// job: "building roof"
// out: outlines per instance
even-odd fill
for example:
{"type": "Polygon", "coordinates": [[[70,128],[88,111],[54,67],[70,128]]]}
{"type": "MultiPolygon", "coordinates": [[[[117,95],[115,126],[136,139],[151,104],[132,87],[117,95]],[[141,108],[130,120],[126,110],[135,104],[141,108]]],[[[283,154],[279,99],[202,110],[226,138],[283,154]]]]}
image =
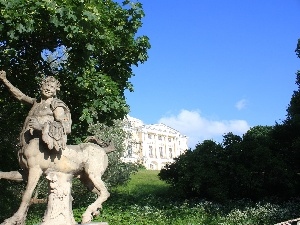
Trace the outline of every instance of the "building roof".
{"type": "Polygon", "coordinates": [[[168,126],[162,123],[152,124],[146,125],[140,120],[132,117],[128,115],[127,118],[128,122],[129,121],[131,125],[131,127],[142,129],[140,130],[145,131],[151,132],[152,131],[155,133],[167,134],[176,135],[184,137],[186,137],[186,136],[181,134],[180,132],[175,129],[168,126]]]}

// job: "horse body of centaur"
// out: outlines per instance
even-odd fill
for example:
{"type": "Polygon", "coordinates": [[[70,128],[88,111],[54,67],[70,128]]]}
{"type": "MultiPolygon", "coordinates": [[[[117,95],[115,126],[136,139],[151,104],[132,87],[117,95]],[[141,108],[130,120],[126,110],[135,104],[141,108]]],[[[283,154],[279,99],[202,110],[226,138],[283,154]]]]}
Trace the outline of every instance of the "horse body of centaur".
{"type": "Polygon", "coordinates": [[[99,195],[95,202],[90,205],[82,216],[82,224],[90,222],[95,215],[99,214],[99,210],[102,206],[102,204],[110,195],[101,178],[108,165],[108,153],[114,150],[113,144],[105,145],[87,142],[76,145],[67,145],[64,150],[56,151],[51,150],[38,138],[37,138],[30,141],[29,145],[35,146],[39,145],[39,148],[31,148],[28,146],[25,151],[21,150],[18,152],[19,162],[22,169],[20,171],[0,172],[0,179],[6,179],[18,181],[27,181],[27,186],[22,198],[22,201],[18,210],[13,216],[7,219],[2,223],[0,225],[24,225],[32,194],[36,186],[41,175],[46,175],[50,172],[60,172],[73,175],[79,178],[89,190],[99,195]]]}

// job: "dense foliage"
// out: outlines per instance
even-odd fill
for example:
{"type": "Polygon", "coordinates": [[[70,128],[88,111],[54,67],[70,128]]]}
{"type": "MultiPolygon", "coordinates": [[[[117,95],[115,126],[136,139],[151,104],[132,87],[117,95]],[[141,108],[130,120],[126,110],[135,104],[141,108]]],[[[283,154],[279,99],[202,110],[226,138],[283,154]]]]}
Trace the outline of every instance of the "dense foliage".
{"type": "MultiPolygon", "coordinates": [[[[274,134],[276,141],[277,147],[282,157],[286,159],[287,163],[289,164],[289,168],[295,173],[299,173],[300,171],[300,113],[300,69],[296,73],[296,85],[299,87],[294,91],[287,109],[287,116],[285,120],[280,124],[275,124],[275,134],[274,134]]],[[[300,40],[299,38],[296,50],[296,54],[300,59],[300,40]]]]}
{"type": "Polygon", "coordinates": [[[112,141],[115,147],[115,151],[108,154],[109,160],[109,166],[103,175],[103,179],[108,187],[110,187],[125,184],[129,179],[131,174],[137,171],[140,165],[131,163],[126,163],[121,160],[121,158],[124,154],[125,148],[124,143],[126,138],[128,141],[130,138],[128,134],[124,129],[126,121],[122,120],[114,120],[113,126],[109,126],[102,123],[97,123],[89,127],[89,132],[93,133],[99,139],[104,141],[108,143],[112,141]]]}
{"type": "MultiPolygon", "coordinates": [[[[186,197],[199,197],[216,200],[223,200],[241,198],[261,199],[265,197],[275,197],[283,199],[299,196],[300,184],[300,75],[300,70],[296,75],[296,83],[299,89],[294,92],[287,110],[287,117],[281,124],[277,123],[273,126],[257,126],[252,128],[241,137],[230,133],[224,135],[223,143],[219,144],[211,140],[207,140],[197,145],[194,150],[188,150],[182,155],[175,159],[175,162],[168,165],[160,171],[159,177],[164,180],[177,190],[180,195],[186,197]]],[[[298,57],[300,57],[300,38],[296,50],[298,57]]]]}
{"type": "MultiPolygon", "coordinates": [[[[146,36],[138,36],[137,31],[142,25],[143,12],[142,5],[138,2],[132,2],[125,0],[122,5],[112,0],[92,0],[88,1],[76,0],[0,0],[0,70],[5,70],[9,81],[28,96],[39,98],[39,81],[46,76],[53,75],[59,80],[62,86],[58,97],[68,105],[71,111],[73,124],[71,134],[68,138],[68,144],[82,141],[89,134],[99,133],[94,126],[106,131],[109,129],[117,134],[112,138],[117,137],[119,127],[113,123],[118,119],[122,119],[129,111],[124,94],[125,89],[132,92],[133,88],[129,80],[133,75],[132,66],[137,66],[148,59],[147,51],[150,47],[149,41],[146,36]]],[[[4,86],[0,83],[0,170],[7,171],[20,169],[17,160],[18,138],[22,124],[30,108],[15,100],[4,86]]],[[[106,176],[107,184],[114,185],[125,182],[129,177],[130,172],[134,171],[136,167],[131,165],[124,165],[119,159],[122,150],[120,146],[116,152],[109,155],[111,166],[106,176]]],[[[20,191],[16,185],[1,180],[1,197],[11,195],[16,196],[20,191]],[[13,185],[12,189],[7,188],[7,185],[13,185]]],[[[10,205],[13,205],[11,201],[6,204],[0,204],[4,207],[3,216],[10,205]]],[[[15,201],[18,205],[20,201],[15,201]]]]}
{"type": "MultiPolygon", "coordinates": [[[[81,140],[86,136],[89,124],[98,122],[110,125],[116,119],[123,118],[128,112],[128,106],[125,100],[124,93],[126,89],[132,90],[132,86],[128,80],[133,75],[131,67],[147,60],[147,51],[150,47],[147,36],[136,37],[136,33],[142,24],[141,20],[144,15],[141,4],[124,1],[124,7],[111,0],[96,1],[66,0],[50,1],[38,0],[0,0],[0,59],[1,69],[6,71],[8,80],[26,94],[32,97],[38,97],[39,89],[39,82],[44,76],[53,75],[63,84],[59,96],[71,109],[73,123],[71,136],[68,137],[69,143],[81,140]]],[[[18,165],[15,152],[19,133],[25,117],[29,111],[28,107],[15,100],[8,91],[0,83],[0,144],[1,148],[0,155],[1,170],[16,169],[18,165]]]]}
{"type": "MultiPolygon", "coordinates": [[[[1,69],[6,71],[8,80],[26,94],[32,97],[38,96],[39,90],[39,80],[45,76],[54,75],[63,84],[59,96],[71,109],[73,122],[72,133],[68,140],[78,140],[86,135],[88,124],[95,122],[109,123],[115,119],[123,118],[128,112],[128,107],[124,95],[126,89],[132,90],[132,86],[128,80],[133,76],[132,66],[147,61],[147,51],[150,45],[146,36],[137,37],[137,31],[141,27],[144,14],[140,3],[132,3],[126,0],[123,7],[111,0],[95,1],[97,0],[85,1],[77,0],[73,1],[65,0],[52,1],[36,0],[0,0],[0,59],[1,69]]],[[[15,139],[19,133],[20,127],[29,108],[21,104],[13,99],[6,89],[1,86],[0,91],[0,100],[1,146],[9,140],[10,145],[4,144],[5,148],[13,149],[16,143],[15,139]]]]}
{"type": "Polygon", "coordinates": [[[274,148],[274,141],[272,136],[274,131],[274,127],[264,126],[257,126],[252,128],[242,137],[229,133],[225,135],[221,145],[211,140],[208,140],[198,144],[194,150],[189,150],[184,154],[175,159],[174,163],[168,165],[163,169],[159,173],[160,178],[173,186],[176,190],[180,190],[182,195],[186,197],[200,197],[220,201],[230,199],[249,198],[255,200],[274,196],[284,198],[291,197],[297,195],[299,182],[298,175],[291,169],[287,160],[280,154],[278,149],[274,148]]]}

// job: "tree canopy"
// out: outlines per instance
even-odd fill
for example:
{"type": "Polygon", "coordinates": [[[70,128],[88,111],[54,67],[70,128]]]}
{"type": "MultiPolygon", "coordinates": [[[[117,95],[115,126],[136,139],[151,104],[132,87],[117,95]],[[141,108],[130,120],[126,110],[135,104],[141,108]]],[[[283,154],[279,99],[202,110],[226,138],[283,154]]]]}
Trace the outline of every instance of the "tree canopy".
{"type": "MultiPolygon", "coordinates": [[[[222,144],[218,144],[211,140],[206,140],[198,144],[193,151],[189,150],[175,159],[173,163],[169,164],[159,172],[159,177],[164,180],[176,189],[176,193],[184,197],[198,197],[220,201],[239,198],[248,198],[256,200],[266,197],[271,197],[286,198],[296,196],[298,192],[298,183],[297,174],[287,162],[287,158],[280,154],[280,149],[273,144],[277,141],[273,138],[274,127],[268,126],[255,126],[248,131],[241,137],[230,132],[224,135],[222,144]]],[[[298,162],[295,158],[294,162],[298,162]]]]}
{"type": "MultiPolygon", "coordinates": [[[[299,69],[296,73],[296,85],[298,85],[298,89],[294,91],[289,105],[287,109],[287,117],[285,121],[283,122],[288,123],[290,123],[291,122],[299,126],[300,126],[300,71],[299,69]]],[[[299,59],[300,57],[300,39],[298,39],[298,41],[297,46],[295,52],[299,59]]]]}
{"type": "MultiPolygon", "coordinates": [[[[106,134],[120,130],[120,127],[111,127],[117,119],[121,119],[128,113],[129,109],[124,94],[125,90],[133,91],[133,87],[129,80],[133,75],[132,67],[145,62],[148,57],[147,52],[150,47],[148,36],[138,35],[138,30],[142,25],[144,14],[141,3],[125,0],[122,4],[109,0],[0,0],[0,70],[5,70],[9,81],[28,96],[39,98],[39,82],[45,77],[50,75],[56,77],[62,85],[58,95],[70,108],[73,122],[71,136],[68,136],[69,142],[78,142],[84,139],[88,131],[97,133],[94,128],[102,124],[99,129],[106,134]]],[[[6,171],[19,169],[16,152],[18,148],[18,137],[25,118],[29,110],[28,106],[22,104],[13,98],[7,89],[0,82],[0,160],[1,170],[6,171]]],[[[110,186],[125,182],[135,167],[122,164],[119,159],[121,153],[120,146],[116,152],[110,155],[111,166],[105,175],[110,186]],[[110,176],[113,172],[114,176],[110,176]]],[[[5,196],[19,196],[21,192],[18,184],[7,181],[1,181],[0,185],[5,196]]],[[[1,205],[2,212],[7,211],[12,202],[8,200],[1,205]]]]}
{"type": "MultiPolygon", "coordinates": [[[[73,123],[71,139],[79,139],[86,131],[89,123],[97,122],[109,123],[113,120],[121,118],[128,113],[129,107],[126,102],[124,95],[125,90],[134,90],[128,79],[133,76],[132,67],[144,62],[148,59],[147,50],[151,47],[147,36],[137,36],[137,31],[141,27],[144,14],[141,3],[133,3],[127,0],[121,5],[111,0],[91,0],[87,1],[79,0],[0,0],[0,59],[1,69],[6,71],[8,79],[17,87],[26,94],[33,97],[39,93],[39,80],[48,75],[53,75],[61,82],[62,86],[59,96],[71,109],[73,123]]],[[[0,106],[1,134],[8,134],[23,121],[28,109],[12,99],[7,90],[3,86],[0,90],[0,106]],[[7,128],[4,131],[3,125],[7,128]]]]}

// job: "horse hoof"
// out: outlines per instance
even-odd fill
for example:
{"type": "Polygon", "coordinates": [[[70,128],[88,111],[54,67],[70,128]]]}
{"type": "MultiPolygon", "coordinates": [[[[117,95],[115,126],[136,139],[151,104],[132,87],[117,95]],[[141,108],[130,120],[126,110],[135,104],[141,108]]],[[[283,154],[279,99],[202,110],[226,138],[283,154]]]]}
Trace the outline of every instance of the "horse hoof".
{"type": "Polygon", "coordinates": [[[84,224],[89,223],[91,222],[93,218],[91,214],[85,214],[87,213],[83,214],[82,218],[82,222],[80,223],[84,224]]]}

